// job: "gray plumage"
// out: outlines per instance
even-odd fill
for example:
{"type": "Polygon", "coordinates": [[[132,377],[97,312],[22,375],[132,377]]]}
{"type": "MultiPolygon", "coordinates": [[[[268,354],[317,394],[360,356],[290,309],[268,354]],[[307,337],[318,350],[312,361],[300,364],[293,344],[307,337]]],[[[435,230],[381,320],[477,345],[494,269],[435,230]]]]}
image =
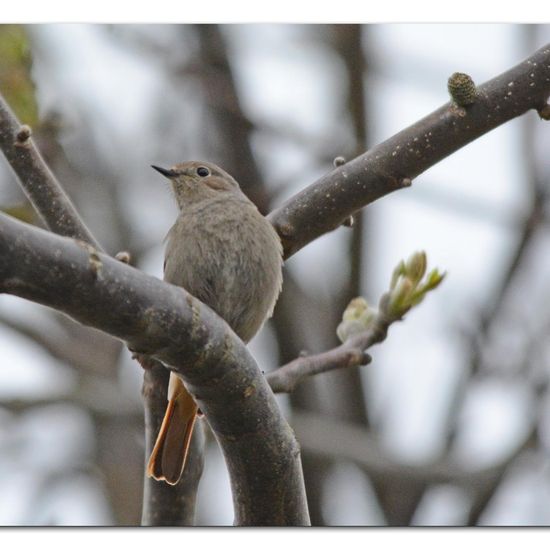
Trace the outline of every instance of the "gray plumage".
{"type": "Polygon", "coordinates": [[[281,289],[282,279],[282,248],[280,240],[272,225],[259,212],[254,204],[243,194],[235,180],[228,174],[215,165],[204,162],[189,162],[174,166],[171,180],[180,210],[180,215],[168,234],[165,258],[165,281],[183,287],[221,316],[246,343],[252,338],[271,314],[281,289]],[[207,173],[199,168],[207,170],[210,174],[201,177],[197,172],[207,173]]]}

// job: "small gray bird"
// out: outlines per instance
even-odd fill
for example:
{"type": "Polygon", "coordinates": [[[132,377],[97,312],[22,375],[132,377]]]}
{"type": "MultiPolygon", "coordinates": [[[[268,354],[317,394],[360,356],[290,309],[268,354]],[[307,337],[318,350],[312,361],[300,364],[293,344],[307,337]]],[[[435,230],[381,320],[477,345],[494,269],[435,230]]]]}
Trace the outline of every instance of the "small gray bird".
{"type": "MultiPolygon", "coordinates": [[[[164,280],[182,287],[211,308],[227,322],[238,336],[246,343],[252,338],[272,312],[282,286],[282,248],[280,240],[273,227],[244,194],[233,177],[212,163],[192,161],[177,164],[170,169],[152,167],[170,180],[181,213],[168,233],[164,267],[164,280]]],[[[148,476],[176,485],[182,475],[198,409],[196,404],[179,377],[171,372],[168,393],[168,406],[147,469],[148,476]]]]}

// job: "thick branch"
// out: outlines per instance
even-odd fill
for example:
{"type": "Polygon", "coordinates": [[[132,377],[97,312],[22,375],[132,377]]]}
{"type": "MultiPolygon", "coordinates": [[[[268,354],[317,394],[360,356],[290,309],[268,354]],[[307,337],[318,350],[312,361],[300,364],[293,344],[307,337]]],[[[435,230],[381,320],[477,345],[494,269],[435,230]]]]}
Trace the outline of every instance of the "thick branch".
{"type": "Polygon", "coordinates": [[[522,63],[480,86],[474,103],[464,108],[448,103],[423,119],[346,164],[332,171],[273,211],[268,217],[282,237],[286,259],[321,235],[338,227],[355,211],[392,192],[410,185],[412,179],[460,148],[506,122],[532,109],[544,111],[550,92],[550,44],[539,50],[522,63]]]}
{"type": "Polygon", "coordinates": [[[92,244],[101,251],[101,248],[81,219],[72,203],[34,145],[31,137],[31,129],[27,126],[21,125],[12,112],[0,94],[0,148],[17,176],[22,187],[30,201],[46,224],[53,232],[65,236],[73,237],[92,244]]]}
{"type": "Polygon", "coordinates": [[[181,288],[165,283],[70,239],[57,236],[0,215],[0,290],[61,310],[81,323],[104,331],[126,342],[131,349],[153,356],[181,374],[205,415],[224,453],[230,473],[237,525],[303,525],[309,523],[301,468],[299,448],[292,431],[284,419],[269,387],[249,352],[222,319],[181,288]]]}

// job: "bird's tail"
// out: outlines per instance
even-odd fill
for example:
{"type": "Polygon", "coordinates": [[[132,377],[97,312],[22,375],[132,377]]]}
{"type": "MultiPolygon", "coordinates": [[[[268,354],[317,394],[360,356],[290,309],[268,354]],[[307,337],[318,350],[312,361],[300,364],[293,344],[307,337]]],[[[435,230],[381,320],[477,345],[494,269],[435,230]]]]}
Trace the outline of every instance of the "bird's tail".
{"type": "Polygon", "coordinates": [[[187,457],[189,446],[197,415],[198,407],[180,379],[175,374],[171,372],[168,390],[168,406],[154,447],[147,466],[147,475],[157,480],[162,480],[171,485],[175,485],[180,479],[184,469],[187,457]]]}

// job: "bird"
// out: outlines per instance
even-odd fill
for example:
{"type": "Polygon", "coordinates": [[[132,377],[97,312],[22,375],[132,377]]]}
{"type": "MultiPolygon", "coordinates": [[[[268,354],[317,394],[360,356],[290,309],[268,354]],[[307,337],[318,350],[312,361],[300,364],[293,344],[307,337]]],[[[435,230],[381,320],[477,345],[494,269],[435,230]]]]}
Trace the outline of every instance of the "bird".
{"type": "MultiPolygon", "coordinates": [[[[169,179],[179,211],[176,221],[167,234],[164,265],[164,281],[183,288],[223,318],[244,343],[248,343],[271,315],[281,290],[283,254],[281,241],[273,226],[246,196],[235,179],[214,163],[202,161],[187,161],[175,165],[168,169],[152,165],[155,170],[169,179]]],[[[169,380],[166,412],[147,466],[147,476],[172,485],[177,484],[183,474],[192,434],[199,411],[198,406],[178,375],[171,371],[169,380]]]]}

